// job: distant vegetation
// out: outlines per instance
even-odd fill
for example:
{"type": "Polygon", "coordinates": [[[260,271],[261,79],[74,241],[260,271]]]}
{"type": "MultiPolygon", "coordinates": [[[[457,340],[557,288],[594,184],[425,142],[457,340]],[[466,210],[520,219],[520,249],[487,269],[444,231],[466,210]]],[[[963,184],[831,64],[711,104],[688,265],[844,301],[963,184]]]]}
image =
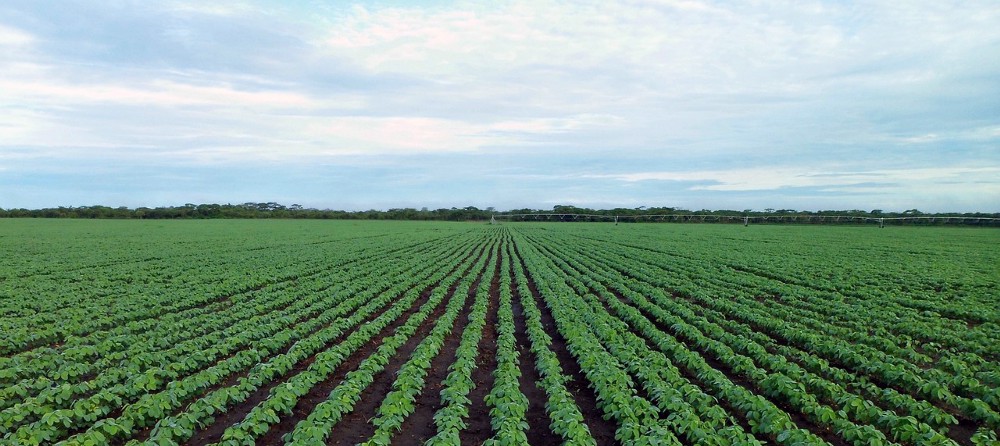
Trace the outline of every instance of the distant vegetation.
{"type": "Polygon", "coordinates": [[[349,219],[455,221],[488,221],[495,216],[516,220],[536,220],[606,221],[617,216],[622,222],[643,221],[686,221],[689,216],[695,221],[716,222],[734,222],[736,217],[750,216],[755,222],[832,222],[837,217],[845,218],[844,222],[858,222],[862,219],[913,217],[932,217],[941,220],[922,219],[925,224],[980,224],[997,225],[997,221],[978,221],[973,219],[1000,218],[1000,213],[925,213],[915,209],[899,212],[885,212],[881,210],[840,210],[802,211],[789,209],[737,210],[692,210],[670,207],[651,207],[595,209],[561,205],[548,210],[528,209],[497,210],[491,207],[482,210],[473,206],[432,209],[396,208],[380,210],[351,211],[307,208],[297,204],[286,206],[275,202],[257,203],[248,202],[241,204],[186,204],[182,206],[133,208],[100,206],[66,207],[35,209],[0,209],[0,218],[74,218],[97,219],[248,219],[272,218],[293,219],[349,219]]]}

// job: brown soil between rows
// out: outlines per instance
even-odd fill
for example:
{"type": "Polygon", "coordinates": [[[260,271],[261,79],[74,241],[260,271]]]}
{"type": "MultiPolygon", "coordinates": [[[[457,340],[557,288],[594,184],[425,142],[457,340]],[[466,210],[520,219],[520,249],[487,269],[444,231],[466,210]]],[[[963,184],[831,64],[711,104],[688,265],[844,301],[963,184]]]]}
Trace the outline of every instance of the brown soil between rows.
{"type": "MultiPolygon", "coordinates": [[[[633,382],[633,388],[636,392],[636,396],[649,402],[651,405],[656,406],[655,400],[648,392],[643,384],[645,380],[641,379],[637,374],[623,366],[623,370],[633,382]]],[[[588,293],[599,303],[601,310],[615,318],[614,314],[610,309],[601,292],[593,287],[580,283],[571,285],[581,294],[588,293]]],[[[567,268],[577,273],[583,273],[575,267],[563,262],[563,266],[557,266],[565,272],[569,272],[564,268],[567,268]]],[[[586,306],[588,305],[583,296],[579,296],[582,305],[586,306]]],[[[557,253],[547,250],[550,255],[558,255],[557,253]]],[[[685,442],[683,438],[679,436],[678,438],[681,442],[685,442]]],[[[567,275],[568,278],[573,275],[567,275]]]]}
{"type": "MultiPolygon", "coordinates": [[[[375,433],[376,426],[365,420],[370,420],[378,415],[378,409],[382,402],[380,398],[391,392],[395,374],[390,375],[384,372],[381,374],[389,384],[382,384],[378,377],[369,389],[373,389],[378,384],[384,385],[384,391],[366,391],[366,395],[378,395],[370,398],[372,407],[355,407],[354,412],[345,417],[344,422],[354,415],[357,421],[364,424],[349,429],[347,435],[340,430],[343,423],[337,425],[327,444],[336,445],[356,444],[368,439],[375,433]]],[[[445,347],[450,343],[458,326],[464,326],[463,320],[467,320],[472,308],[471,290],[478,286],[483,277],[480,270],[469,291],[464,297],[465,302],[449,337],[445,339],[445,347]]],[[[427,326],[427,332],[421,338],[426,336],[444,313],[448,301],[455,298],[455,291],[458,286],[457,280],[448,290],[441,307],[423,323],[427,326]]],[[[434,428],[433,420],[434,414],[415,405],[416,409],[406,419],[422,426],[426,429],[429,421],[430,428],[434,428]]],[[[401,349],[385,368],[386,371],[399,371],[417,345],[404,354],[401,349]]],[[[443,347],[431,362],[431,373],[435,372],[435,365],[447,369],[447,363],[441,364],[447,355],[443,347]]],[[[433,396],[424,388],[417,399],[424,396],[433,396]]],[[[451,349],[451,359],[454,360],[454,350],[458,348],[457,342],[451,349]]],[[[425,385],[433,382],[428,375],[424,380],[425,385]]],[[[492,253],[486,256],[486,262],[489,263],[492,253]]],[[[415,341],[412,337],[407,343],[407,346],[415,341]]],[[[358,405],[365,403],[365,397],[362,398],[358,405]]],[[[399,437],[393,439],[394,444],[398,443],[399,437]]],[[[411,433],[407,429],[403,428],[401,432],[411,433]]],[[[470,273],[471,268],[464,273],[470,273]]],[[[414,442],[404,444],[418,444],[414,442]]]]}
{"type": "MultiPolygon", "coordinates": [[[[213,297],[201,302],[180,308],[174,313],[200,309],[216,303],[224,303],[227,307],[232,305],[232,298],[241,295],[259,291],[271,286],[279,285],[305,277],[310,277],[321,273],[334,267],[339,267],[364,260],[363,258],[351,258],[335,265],[331,265],[300,275],[294,274],[269,280],[239,289],[233,290],[229,293],[213,297]]],[[[81,337],[91,337],[105,333],[111,328],[123,325],[127,322],[157,319],[167,312],[162,309],[151,310],[149,313],[143,314],[131,319],[127,319],[116,323],[104,323],[97,326],[94,330],[81,337]]],[[[10,357],[43,347],[48,347],[57,349],[64,344],[65,339],[61,338],[47,344],[43,342],[39,343],[30,343],[20,350],[0,354],[0,358],[10,357]]],[[[125,262],[128,263],[136,263],[162,259],[158,257],[149,257],[151,258],[125,262]]],[[[386,254],[410,248],[412,246],[402,246],[387,250],[386,254]]],[[[270,245],[253,249],[249,251],[271,249],[270,245]]],[[[102,266],[114,265],[122,262],[110,262],[102,266]]],[[[114,353],[120,350],[108,350],[104,354],[114,353]]],[[[95,265],[78,268],[78,269],[91,268],[95,265]]],[[[46,275],[53,274],[47,271],[46,275]]],[[[75,269],[65,271],[75,271],[75,269]]]]}
{"type": "Polygon", "coordinates": [[[473,372],[472,379],[475,387],[470,391],[468,397],[471,402],[469,409],[469,417],[466,428],[460,434],[460,444],[480,445],[492,436],[492,427],[490,423],[489,409],[485,402],[485,398],[492,389],[494,382],[493,372],[496,368],[497,362],[495,353],[497,346],[498,307],[499,297],[499,270],[500,260],[498,247],[496,264],[489,291],[489,302],[483,334],[478,349],[479,354],[476,359],[476,367],[473,372]]]}
{"type": "Polygon", "coordinates": [[[970,446],[974,445],[972,438],[975,434],[978,428],[976,423],[966,418],[958,418],[959,424],[950,426],[947,435],[961,445],[966,446],[970,446]]]}
{"type": "MultiPolygon", "coordinates": [[[[368,421],[375,418],[384,396],[391,392],[396,373],[404,365],[421,341],[428,336],[436,322],[445,312],[448,300],[452,297],[457,286],[457,281],[449,287],[444,298],[420,325],[413,335],[403,345],[398,348],[382,371],[376,374],[373,381],[365,390],[351,412],[346,414],[333,428],[327,444],[332,445],[355,445],[371,437],[376,428],[368,421]]],[[[339,384],[350,370],[355,370],[369,354],[355,355],[356,361],[344,364],[343,377],[340,376],[340,370],[335,374],[339,379],[332,380],[339,384]]],[[[321,395],[323,401],[335,385],[321,395]]],[[[382,341],[370,344],[372,352],[382,341]]],[[[262,437],[263,444],[271,444],[262,437]]],[[[401,317],[398,321],[405,320],[401,317]]]]}
{"type": "Polygon", "coordinates": [[[547,445],[560,444],[563,440],[551,428],[545,406],[548,396],[538,385],[541,378],[534,366],[537,362],[535,355],[531,352],[520,294],[517,285],[516,277],[513,271],[513,262],[508,272],[511,277],[513,300],[512,305],[514,319],[516,344],[519,356],[519,362],[521,375],[520,390],[528,400],[528,409],[526,415],[528,426],[527,436],[531,445],[547,445]]]}
{"type": "MultiPolygon", "coordinates": [[[[640,377],[634,372],[623,366],[623,370],[634,383],[634,388],[638,397],[648,401],[652,406],[657,406],[656,401],[649,393],[646,389],[644,385],[645,380],[640,377]]],[[[614,316],[605,300],[597,291],[590,287],[590,293],[601,303],[601,309],[610,315],[614,316]]],[[[686,441],[678,434],[678,439],[683,442],[686,441]]],[[[649,348],[648,344],[646,347],[649,348]]]]}
{"type": "MultiPolygon", "coordinates": [[[[729,404],[725,401],[717,399],[719,405],[723,407],[726,411],[746,433],[753,435],[751,426],[744,414],[729,404]]],[[[689,370],[682,363],[675,363],[675,365],[682,376],[691,383],[697,385],[701,382],[697,375],[689,370]]],[[[730,376],[726,375],[732,383],[749,390],[752,384],[747,380],[741,376],[730,376]]],[[[662,324],[655,320],[652,315],[642,311],[643,315],[662,331],[662,324]]],[[[718,362],[709,357],[701,356],[709,366],[718,370],[718,362]]],[[[618,299],[625,304],[632,304],[629,300],[616,291],[609,289],[614,295],[618,299]]],[[[713,393],[707,389],[702,390],[707,394],[712,395],[713,393]]],[[[649,343],[650,341],[640,334],[636,333],[649,343]]]]}
{"type": "Polygon", "coordinates": [[[470,287],[466,296],[467,302],[462,311],[457,318],[440,351],[431,362],[431,367],[425,379],[426,388],[417,397],[414,402],[415,411],[407,417],[401,427],[401,432],[393,437],[392,444],[397,445],[409,445],[422,444],[429,438],[436,434],[437,428],[432,417],[442,406],[440,399],[440,393],[443,388],[442,383],[449,374],[448,366],[455,362],[462,335],[469,322],[469,316],[473,309],[476,292],[482,279],[482,271],[470,287]]]}
{"type": "MultiPolygon", "coordinates": [[[[944,434],[963,446],[969,446],[973,445],[971,438],[979,427],[958,409],[939,402],[926,400],[940,409],[953,415],[958,419],[959,424],[949,426],[948,431],[944,434]]],[[[900,393],[909,395],[917,400],[923,399],[914,389],[891,385],[883,380],[877,375],[865,372],[834,357],[823,357],[831,366],[868,379],[873,383],[892,388],[900,393]]],[[[738,317],[733,320],[745,325],[751,329],[767,336],[780,346],[801,351],[808,354],[816,354],[808,350],[802,348],[780,334],[768,328],[755,323],[751,320],[738,317]]],[[[696,305],[698,304],[696,300],[689,296],[674,292],[673,297],[686,300],[696,305]]],[[[796,360],[790,359],[789,360],[805,367],[805,365],[796,360]]],[[[887,410],[893,409],[883,407],[887,410]]],[[[769,352],[774,353],[770,348],[769,352]]],[[[869,400],[874,400],[870,396],[869,400]]]]}
{"type": "MultiPolygon", "coordinates": [[[[848,446],[847,442],[835,434],[832,430],[817,425],[796,410],[790,408],[782,402],[773,402],[787,414],[792,421],[799,427],[810,431],[836,446],[848,446]]],[[[740,374],[733,373],[731,368],[701,349],[694,349],[709,366],[721,372],[733,383],[742,387],[755,394],[763,395],[756,384],[740,374]]],[[[602,285],[620,301],[640,311],[644,317],[665,333],[675,335],[675,331],[661,323],[654,315],[636,305],[617,290],[602,281],[602,285]]],[[[747,433],[752,432],[748,421],[743,414],[721,400],[720,403],[730,414],[734,416],[747,433]]],[[[692,373],[682,364],[678,364],[678,368],[688,380],[695,383],[700,382],[696,375],[692,373]]],[[[643,280],[629,274],[625,271],[619,271],[625,276],[635,280],[643,280]]],[[[674,298],[681,298],[675,294],[674,298]]]]}
{"type": "MultiPolygon", "coordinates": [[[[787,414],[793,423],[800,428],[810,431],[834,446],[850,446],[845,440],[834,433],[831,429],[817,425],[798,411],[790,407],[786,403],[767,398],[787,414]]],[[[732,371],[730,367],[702,349],[695,347],[692,351],[698,353],[709,366],[722,373],[733,383],[740,386],[757,395],[764,395],[757,385],[742,375],[732,371]]],[[[625,304],[631,305],[638,310],[660,330],[673,336],[678,334],[673,330],[666,326],[645,310],[636,306],[632,302],[617,291],[612,289],[612,293],[625,304]]],[[[681,364],[677,367],[690,379],[694,378],[694,382],[701,382],[681,364]]],[[[741,424],[747,432],[752,432],[745,419],[741,419],[741,424]]],[[[722,404],[730,414],[739,414],[738,410],[734,412],[730,406],[722,404]]]]}
{"type": "MultiPolygon", "coordinates": [[[[282,285],[291,282],[295,285],[300,278],[315,276],[331,268],[327,267],[302,275],[293,275],[270,281],[214,298],[203,303],[184,309],[183,312],[206,309],[213,305],[220,305],[219,307],[198,317],[206,317],[223,312],[233,306],[233,298],[240,295],[257,293],[267,288],[282,285]]],[[[266,311],[268,314],[284,310],[293,304],[295,300],[289,300],[288,302],[266,311]]],[[[248,345],[236,350],[216,360],[217,363],[231,358],[240,352],[251,347],[248,345]]],[[[98,370],[84,375],[79,378],[80,383],[97,377],[98,370]]],[[[308,290],[309,293],[319,293],[332,288],[335,284],[329,284],[315,290],[308,290]]],[[[204,335],[202,334],[197,336],[181,337],[177,342],[192,341],[204,335]]],[[[97,393],[97,388],[88,392],[80,394],[79,399],[85,398],[97,393]]],[[[122,406],[116,410],[106,417],[115,418],[121,415],[122,406]]],[[[139,439],[143,432],[147,435],[153,426],[149,426],[133,438],[139,439]]],[[[310,315],[305,315],[301,318],[314,317],[318,313],[310,315]]],[[[217,389],[219,386],[215,386],[204,393],[217,389]]],[[[194,398],[201,398],[200,394],[194,398]]]]}
{"type": "Polygon", "coordinates": [[[574,399],[584,418],[584,422],[587,426],[596,442],[600,446],[617,444],[615,437],[616,427],[614,423],[603,418],[603,413],[597,406],[597,400],[595,392],[587,386],[587,380],[581,368],[569,352],[565,339],[558,331],[551,312],[544,303],[534,279],[524,261],[516,244],[514,244],[515,253],[518,257],[528,282],[528,287],[541,314],[541,320],[543,327],[552,340],[550,347],[557,357],[564,374],[569,378],[565,384],[568,391],[573,395],[574,399]]]}
{"type": "MultiPolygon", "coordinates": [[[[883,400],[882,395],[873,392],[855,382],[849,381],[845,382],[837,380],[818,370],[814,370],[808,363],[793,355],[786,356],[779,348],[791,350],[790,352],[816,356],[815,354],[804,350],[777,339],[748,322],[735,319],[732,322],[763,334],[772,342],[761,344],[769,354],[780,356],[821,377],[840,384],[847,390],[867,399],[886,411],[896,412],[894,408],[883,400]]],[[[973,421],[957,415],[960,424],[947,426],[945,435],[964,446],[973,446],[971,439],[978,427],[973,421]]],[[[688,296],[684,296],[674,293],[674,297],[686,300],[696,305],[698,304],[688,296]]],[[[726,314],[713,309],[707,310],[720,318],[726,318],[726,314]]],[[[738,335],[738,331],[723,327],[728,332],[738,335]]],[[[832,406],[833,402],[821,398],[820,401],[832,406]]],[[[887,436],[891,438],[891,432],[883,431],[887,436]]],[[[906,413],[897,412],[902,415],[906,413]]]]}
{"type": "MultiPolygon", "coordinates": [[[[233,385],[241,378],[247,376],[253,367],[248,367],[231,372],[225,380],[219,383],[188,397],[185,401],[193,402],[220,388],[233,385]]],[[[120,445],[130,440],[145,441],[151,433],[156,424],[151,424],[147,426],[136,426],[140,427],[131,438],[116,437],[110,441],[110,445],[120,445]]],[[[212,364],[207,364],[203,367],[208,367],[221,363],[230,359],[242,352],[252,348],[252,341],[218,358],[214,359],[212,364]]],[[[128,405],[126,400],[126,404],[118,407],[106,416],[109,420],[121,417],[128,405]]],[[[288,342],[284,347],[272,354],[268,355],[269,358],[286,353],[294,343],[288,342]]],[[[185,403],[168,412],[171,417],[186,409],[189,403],[185,403]]],[[[290,301],[268,311],[282,311],[292,305],[295,301],[290,301]]],[[[299,320],[315,317],[320,311],[315,309],[312,313],[300,315],[299,320]]],[[[177,380],[184,379],[201,371],[203,369],[195,369],[185,375],[177,376],[177,380]]],[[[69,432],[69,435],[74,435],[87,429],[85,426],[69,432]]],[[[96,389],[79,396],[83,398],[96,393],[96,389]]],[[[315,291],[320,293],[332,286],[327,286],[315,291]]],[[[310,335],[328,325],[326,324],[310,333],[310,335]]],[[[323,305],[318,302],[314,306],[323,305]]],[[[164,392],[164,388],[156,392],[164,392]]],[[[275,333],[282,331],[278,329],[275,333]]]]}
{"type": "MultiPolygon", "coordinates": [[[[267,399],[272,388],[287,381],[307,368],[317,358],[315,353],[295,365],[287,374],[260,387],[244,401],[212,420],[212,424],[196,432],[185,444],[205,444],[219,441],[225,430],[240,421],[258,404],[267,399]]],[[[221,388],[233,386],[241,379],[249,375],[253,367],[247,367],[230,375],[221,382],[208,388],[192,398],[193,401],[221,388]]],[[[154,426],[148,426],[136,432],[132,438],[141,441],[147,439],[154,426]]],[[[377,309],[361,323],[366,323],[378,317],[390,308],[391,303],[377,309]]],[[[298,320],[316,317],[328,308],[315,308],[310,313],[300,316],[298,320]]],[[[345,333],[326,343],[325,348],[329,348],[345,339],[350,333],[345,329],[345,333]]],[[[287,353],[295,343],[290,342],[278,351],[267,356],[271,358],[287,353]]],[[[319,293],[331,289],[336,285],[332,283],[308,292],[319,293]]],[[[306,336],[310,336],[336,322],[331,321],[309,332],[306,336]]],[[[293,304],[294,300],[288,302],[269,311],[281,311],[293,304]]],[[[233,352],[220,360],[221,361],[235,356],[242,349],[233,352]]],[[[306,275],[311,276],[330,269],[329,267],[306,275]]],[[[170,413],[175,416],[183,407],[170,413]]],[[[322,307],[322,303],[317,302],[313,307],[322,307]]],[[[301,277],[295,276],[290,279],[296,281],[301,277]]],[[[397,296],[396,301],[402,296],[407,290],[397,296]]],[[[355,263],[355,259],[342,264],[355,263]]]]}
{"type": "MultiPolygon", "coordinates": [[[[215,418],[212,424],[196,433],[186,444],[193,445],[214,443],[218,442],[226,429],[242,420],[250,411],[269,397],[271,389],[283,383],[287,382],[295,376],[308,368],[311,363],[315,361],[316,353],[295,364],[288,373],[265,384],[249,395],[247,399],[215,418]]],[[[218,388],[235,385],[239,378],[247,376],[250,368],[227,379],[218,388]]],[[[326,344],[327,349],[345,340],[357,326],[349,329],[326,344]]],[[[386,305],[373,312],[362,324],[369,322],[380,316],[392,306],[386,305]]],[[[279,354],[287,353],[294,343],[289,343],[279,354]]],[[[317,330],[321,330],[330,324],[327,324],[317,330]]],[[[403,295],[400,294],[397,299],[403,295]]]]}
{"type": "MultiPolygon", "coordinates": [[[[371,340],[348,357],[327,379],[313,387],[308,393],[301,398],[293,409],[291,415],[281,414],[279,423],[271,427],[265,435],[258,439],[257,443],[262,445],[279,444],[283,442],[282,437],[293,430],[298,422],[306,418],[318,404],[326,400],[332,390],[343,381],[347,373],[357,368],[362,361],[373,353],[382,343],[385,338],[392,335],[414,313],[429,299],[433,290],[440,285],[439,281],[426,287],[422,290],[418,299],[402,314],[377,334],[371,340]]],[[[454,267],[447,274],[452,274],[474,254],[470,252],[454,267]]],[[[466,271],[472,267],[468,266],[466,271]]]]}

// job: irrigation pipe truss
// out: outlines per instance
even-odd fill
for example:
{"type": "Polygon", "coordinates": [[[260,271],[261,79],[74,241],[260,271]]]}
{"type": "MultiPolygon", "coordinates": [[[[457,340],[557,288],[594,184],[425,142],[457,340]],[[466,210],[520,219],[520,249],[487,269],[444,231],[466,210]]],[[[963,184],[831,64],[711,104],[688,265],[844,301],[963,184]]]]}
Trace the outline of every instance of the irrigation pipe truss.
{"type": "Polygon", "coordinates": [[[875,217],[853,216],[805,215],[770,215],[744,216],[700,214],[648,214],[614,215],[566,213],[522,213],[518,214],[494,214],[491,218],[491,223],[495,223],[496,219],[545,220],[574,221],[598,219],[612,220],[617,224],[619,220],[631,219],[637,221],[644,219],[653,221],[694,222],[742,222],[745,226],[752,222],[768,222],[843,223],[878,223],[880,227],[884,227],[886,223],[891,222],[921,221],[931,224],[986,224],[991,225],[1000,224],[1000,218],[986,217],[940,216],[875,217]]]}

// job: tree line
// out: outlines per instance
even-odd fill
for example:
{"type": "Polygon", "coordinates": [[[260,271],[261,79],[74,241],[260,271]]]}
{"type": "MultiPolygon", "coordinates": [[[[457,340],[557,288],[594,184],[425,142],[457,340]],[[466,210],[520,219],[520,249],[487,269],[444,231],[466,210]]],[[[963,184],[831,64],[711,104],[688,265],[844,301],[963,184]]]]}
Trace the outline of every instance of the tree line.
{"type": "Polygon", "coordinates": [[[922,219],[910,221],[928,224],[941,224],[952,223],[973,224],[973,219],[1000,218],[1000,213],[925,213],[915,209],[898,212],[889,212],[881,210],[837,210],[803,211],[789,209],[693,210],[671,207],[650,207],[595,209],[565,205],[558,205],[546,210],[523,208],[500,212],[492,207],[481,209],[474,206],[431,209],[397,208],[378,210],[351,211],[309,208],[296,204],[287,206],[274,202],[258,203],[249,202],[240,204],[186,204],[182,206],[151,207],[124,207],[92,206],[31,209],[0,209],[0,218],[71,218],[94,219],[252,219],[280,218],[293,219],[425,220],[430,221],[490,221],[495,215],[507,220],[591,221],[606,221],[618,217],[621,222],[644,221],[689,221],[687,217],[698,218],[694,221],[731,221],[738,217],[751,217],[763,222],[807,222],[815,216],[817,221],[829,222],[832,218],[843,217],[845,223],[861,219],[913,217],[932,217],[941,221],[922,219]]]}

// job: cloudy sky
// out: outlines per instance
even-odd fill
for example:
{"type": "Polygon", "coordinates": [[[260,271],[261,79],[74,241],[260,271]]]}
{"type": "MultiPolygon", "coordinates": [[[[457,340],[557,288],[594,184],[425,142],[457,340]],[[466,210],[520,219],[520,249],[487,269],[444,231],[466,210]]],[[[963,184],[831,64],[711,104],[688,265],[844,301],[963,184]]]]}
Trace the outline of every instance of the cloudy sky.
{"type": "Polygon", "coordinates": [[[996,1],[762,1],[634,0],[608,1],[330,1],[270,2],[6,0],[0,6],[0,208],[105,205],[143,206],[274,201],[320,208],[355,209],[406,207],[550,208],[558,204],[598,207],[670,206],[691,209],[867,209],[1000,212],[1000,4],[996,1]]]}

